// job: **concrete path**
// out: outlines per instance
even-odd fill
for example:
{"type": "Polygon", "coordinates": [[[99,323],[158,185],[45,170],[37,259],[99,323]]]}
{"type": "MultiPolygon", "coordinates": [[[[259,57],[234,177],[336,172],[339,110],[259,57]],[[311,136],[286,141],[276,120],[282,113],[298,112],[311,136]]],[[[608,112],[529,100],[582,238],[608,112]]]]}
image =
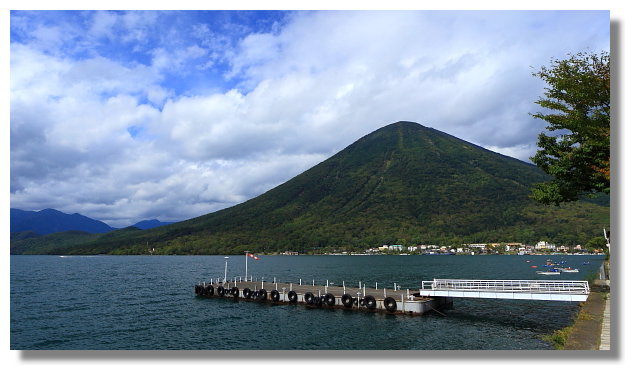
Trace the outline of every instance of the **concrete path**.
{"type": "Polygon", "coordinates": [[[605,308],[603,316],[601,336],[599,350],[610,350],[610,292],[607,296],[605,308]]]}

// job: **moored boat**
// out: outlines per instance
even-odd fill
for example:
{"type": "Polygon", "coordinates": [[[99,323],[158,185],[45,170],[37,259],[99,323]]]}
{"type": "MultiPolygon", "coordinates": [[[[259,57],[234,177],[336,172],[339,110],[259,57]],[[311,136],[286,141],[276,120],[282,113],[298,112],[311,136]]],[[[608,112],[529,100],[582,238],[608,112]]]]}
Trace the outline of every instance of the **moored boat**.
{"type": "Polygon", "coordinates": [[[567,268],[560,268],[559,270],[560,272],[571,273],[576,273],[580,271],[578,269],[574,269],[570,267],[565,267],[567,268]]]}
{"type": "Polygon", "coordinates": [[[537,274],[546,275],[559,275],[560,273],[561,272],[557,269],[552,269],[548,271],[536,271],[537,274]]]}

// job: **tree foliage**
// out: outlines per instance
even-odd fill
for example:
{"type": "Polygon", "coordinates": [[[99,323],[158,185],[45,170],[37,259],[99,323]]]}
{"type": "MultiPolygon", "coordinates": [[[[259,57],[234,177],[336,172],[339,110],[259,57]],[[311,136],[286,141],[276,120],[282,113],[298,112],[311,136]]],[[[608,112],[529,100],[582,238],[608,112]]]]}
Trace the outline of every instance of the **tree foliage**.
{"type": "Polygon", "coordinates": [[[607,251],[606,240],[604,237],[599,236],[597,237],[592,238],[586,243],[585,248],[591,250],[601,250],[605,252],[607,251]]]}
{"type": "Polygon", "coordinates": [[[550,65],[533,74],[548,83],[544,97],[535,102],[549,111],[545,113],[537,113],[532,116],[549,122],[546,128],[550,133],[540,133],[537,144],[539,149],[531,160],[539,167],[554,178],[550,181],[536,184],[532,192],[532,197],[539,202],[547,204],[558,204],[562,202],[575,201],[585,194],[610,193],[610,57],[605,51],[598,55],[587,53],[571,54],[567,60],[552,60],[550,65]]]}

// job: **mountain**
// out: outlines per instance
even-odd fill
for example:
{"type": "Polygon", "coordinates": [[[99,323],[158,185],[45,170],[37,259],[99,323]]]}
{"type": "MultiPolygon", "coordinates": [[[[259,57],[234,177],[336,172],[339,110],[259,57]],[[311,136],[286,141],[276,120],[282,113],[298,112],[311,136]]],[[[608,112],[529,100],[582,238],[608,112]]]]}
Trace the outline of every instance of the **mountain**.
{"type": "Polygon", "coordinates": [[[76,213],[74,214],[68,214],[52,209],[46,209],[39,211],[28,211],[12,208],[10,209],[10,230],[12,233],[29,231],[42,235],[72,230],[90,233],[105,233],[115,229],[100,221],[89,218],[76,213]]]}
{"type": "Polygon", "coordinates": [[[602,227],[609,225],[609,207],[589,202],[579,202],[553,207],[542,206],[528,198],[532,184],[549,178],[536,166],[490,151],[434,129],[410,122],[398,122],[379,129],[363,137],[335,155],[292,179],[253,199],[229,208],[186,221],[143,231],[114,232],[81,239],[72,247],[67,241],[64,248],[31,240],[28,247],[12,241],[12,252],[73,252],[134,254],[146,252],[148,247],[154,247],[159,254],[206,254],[241,253],[245,250],[257,251],[306,250],[326,248],[365,248],[390,244],[459,244],[467,242],[519,242],[534,243],[542,239],[570,244],[582,243],[602,232],[602,227]]]}
{"type": "Polygon", "coordinates": [[[141,221],[132,225],[132,226],[143,230],[150,229],[166,225],[174,224],[174,222],[162,222],[156,219],[151,219],[153,220],[147,220],[141,221]]]}

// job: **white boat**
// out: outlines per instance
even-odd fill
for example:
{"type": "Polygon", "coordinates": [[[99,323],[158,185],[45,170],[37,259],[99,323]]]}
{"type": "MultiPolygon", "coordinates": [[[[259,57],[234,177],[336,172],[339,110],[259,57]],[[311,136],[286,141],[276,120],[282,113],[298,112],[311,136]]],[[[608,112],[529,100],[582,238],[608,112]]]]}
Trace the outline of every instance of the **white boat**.
{"type": "Polygon", "coordinates": [[[560,271],[558,270],[551,270],[547,271],[536,271],[537,274],[546,275],[559,275],[560,273],[560,271]]]}
{"type": "Polygon", "coordinates": [[[569,267],[565,268],[560,268],[559,270],[560,272],[571,273],[576,273],[580,271],[578,269],[574,269],[569,267]]]}

